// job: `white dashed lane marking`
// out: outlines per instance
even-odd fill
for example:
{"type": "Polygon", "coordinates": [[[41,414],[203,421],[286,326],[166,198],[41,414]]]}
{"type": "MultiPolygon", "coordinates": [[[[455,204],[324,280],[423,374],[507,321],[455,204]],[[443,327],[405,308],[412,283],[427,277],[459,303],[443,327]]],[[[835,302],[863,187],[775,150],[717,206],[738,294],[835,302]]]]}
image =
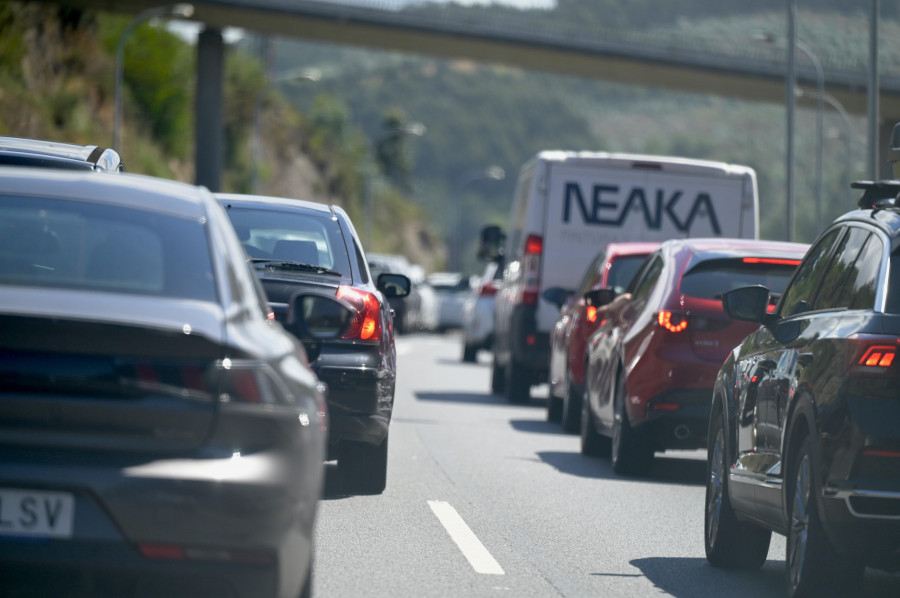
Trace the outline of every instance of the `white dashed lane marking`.
{"type": "Polygon", "coordinates": [[[427,503],[475,571],[482,574],[501,575],[505,574],[503,569],[468,526],[452,505],[444,501],[431,500],[427,503]]]}

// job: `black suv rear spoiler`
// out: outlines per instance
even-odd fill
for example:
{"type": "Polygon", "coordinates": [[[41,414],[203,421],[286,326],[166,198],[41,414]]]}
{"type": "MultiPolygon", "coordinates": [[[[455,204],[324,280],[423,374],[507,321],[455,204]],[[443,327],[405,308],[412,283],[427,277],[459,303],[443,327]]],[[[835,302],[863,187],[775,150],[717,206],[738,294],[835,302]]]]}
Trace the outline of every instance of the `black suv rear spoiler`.
{"type": "Polygon", "coordinates": [[[851,183],[851,189],[863,189],[863,194],[858,201],[858,207],[865,209],[886,209],[900,207],[900,202],[897,201],[900,190],[900,180],[882,180],[880,181],[858,181],[851,183]]]}

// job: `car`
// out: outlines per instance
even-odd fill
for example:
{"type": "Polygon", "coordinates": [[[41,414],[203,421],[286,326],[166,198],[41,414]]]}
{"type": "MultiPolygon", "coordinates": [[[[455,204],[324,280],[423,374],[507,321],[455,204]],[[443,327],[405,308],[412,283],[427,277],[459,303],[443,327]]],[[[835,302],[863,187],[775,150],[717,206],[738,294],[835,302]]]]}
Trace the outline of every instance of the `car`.
{"type": "Polygon", "coordinates": [[[560,306],[560,316],[551,333],[551,349],[547,419],[551,421],[560,421],[567,432],[576,433],[580,431],[581,405],[584,389],[585,347],[588,339],[603,319],[603,306],[588,303],[585,294],[591,291],[607,288],[619,295],[623,292],[647,256],[658,248],[659,243],[610,243],[592,260],[575,292],[555,286],[543,292],[545,299],[560,306]]]}
{"type": "MultiPolygon", "coordinates": [[[[481,277],[473,288],[466,300],[463,311],[462,340],[462,361],[472,363],[477,361],[478,350],[490,351],[493,343],[494,303],[497,291],[503,275],[503,259],[501,255],[487,263],[481,277]]],[[[503,391],[492,387],[492,391],[498,394],[503,391]]]]}
{"type": "MultiPolygon", "coordinates": [[[[85,171],[2,167],[0,171],[0,411],[0,576],[5,591],[22,580],[27,595],[39,595],[42,582],[56,584],[54,595],[192,595],[288,598],[308,594],[311,582],[313,527],[323,480],[328,420],[326,405],[301,343],[272,318],[271,310],[225,213],[207,189],[138,175],[99,176],[85,171]]],[[[341,333],[354,312],[330,299],[297,297],[318,337],[341,333]]]]}
{"type": "Polygon", "coordinates": [[[705,449],[709,419],[709,402],[718,369],[730,350],[755,328],[750,323],[734,321],[725,314],[721,301],[721,294],[739,286],[766,284],[773,294],[781,293],[809,245],[803,244],[745,239],[702,238],[666,240],[642,265],[624,294],[614,298],[608,305],[606,320],[588,340],[581,431],[581,451],[587,455],[610,454],[612,469],[619,475],[646,475],[652,466],[655,453],[671,449],[705,449]]]}
{"type": "Polygon", "coordinates": [[[34,139],[0,136],[0,166],[22,166],[77,170],[90,170],[104,172],[124,172],[124,164],[116,150],[94,145],[82,145],[34,139]]]}
{"type": "Polygon", "coordinates": [[[721,299],[729,316],[755,325],[756,329],[731,351],[717,373],[709,423],[705,512],[705,543],[707,559],[715,567],[758,569],[766,559],[772,531],[786,536],[787,595],[792,598],[858,595],[865,565],[896,571],[900,566],[900,361],[895,359],[900,342],[900,215],[900,180],[855,185],[864,190],[857,209],[845,214],[824,229],[807,254],[773,312],[767,309],[769,289],[757,286],[731,290],[721,299]]]}
{"type": "Polygon", "coordinates": [[[457,272],[438,272],[430,274],[426,277],[426,282],[434,291],[436,298],[436,318],[435,329],[439,332],[460,328],[462,324],[463,313],[466,298],[470,289],[469,278],[457,272]]]}
{"type": "Polygon", "coordinates": [[[336,460],[346,491],[356,494],[379,494],[385,490],[387,479],[389,426],[392,414],[396,379],[396,354],[390,300],[402,298],[409,292],[410,280],[401,274],[382,273],[373,279],[356,231],[347,213],[338,206],[294,199],[222,193],[215,195],[225,210],[255,268],[277,321],[290,325],[296,316],[291,310],[293,295],[302,292],[317,292],[348,302],[357,313],[353,326],[339,337],[305,343],[311,366],[319,379],[328,386],[327,403],[330,419],[328,460],[336,460]]]}

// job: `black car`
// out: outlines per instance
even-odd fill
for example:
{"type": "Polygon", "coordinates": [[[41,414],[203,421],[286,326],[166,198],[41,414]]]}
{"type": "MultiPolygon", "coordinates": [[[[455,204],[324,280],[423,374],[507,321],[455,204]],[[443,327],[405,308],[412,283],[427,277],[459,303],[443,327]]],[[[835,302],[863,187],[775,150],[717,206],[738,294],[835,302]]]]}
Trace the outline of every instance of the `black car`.
{"type": "Polygon", "coordinates": [[[258,274],[277,319],[290,327],[295,314],[290,310],[291,298],[300,291],[317,291],[344,301],[358,311],[353,326],[338,338],[306,343],[311,364],[319,379],[328,385],[327,402],[330,416],[329,459],[336,459],[347,489],[358,494],[379,494],[386,486],[389,429],[393,406],[396,371],[396,356],[391,310],[387,300],[409,294],[410,282],[406,276],[385,273],[373,280],[357,234],[346,212],[339,207],[299,200],[242,195],[218,194],[218,199],[224,207],[258,274]]]}
{"type": "MultiPolygon", "coordinates": [[[[223,209],[206,189],[147,177],[24,168],[0,169],[0,595],[19,582],[27,588],[21,596],[214,596],[286,598],[309,594],[314,520],[322,487],[328,422],[324,398],[299,341],[275,322],[263,292],[223,209]]],[[[299,295],[295,312],[309,316],[296,327],[325,337],[345,329],[336,300],[299,295]]]]}
{"type": "Polygon", "coordinates": [[[124,164],[116,151],[96,145],[81,145],[52,141],[0,136],[0,166],[21,166],[76,170],[89,170],[105,172],[124,172],[124,164]]]}
{"type": "Polygon", "coordinates": [[[724,294],[723,303],[730,317],[762,324],[734,350],[720,369],[714,391],[709,432],[705,530],[707,560],[716,567],[757,568],[765,561],[772,531],[787,536],[786,564],[788,593],[790,597],[855,596],[865,565],[892,570],[900,568],[900,360],[895,359],[900,343],[900,194],[900,180],[854,185],[865,189],[859,209],[845,214],[824,230],[804,258],[772,314],[768,312],[769,292],[765,287],[743,287],[724,294]]]}

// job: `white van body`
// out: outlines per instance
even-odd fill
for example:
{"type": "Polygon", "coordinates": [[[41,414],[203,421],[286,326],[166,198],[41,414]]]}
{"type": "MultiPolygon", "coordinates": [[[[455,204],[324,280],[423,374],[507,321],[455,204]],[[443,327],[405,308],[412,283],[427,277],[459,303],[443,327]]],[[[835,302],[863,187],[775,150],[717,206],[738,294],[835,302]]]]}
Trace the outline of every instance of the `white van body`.
{"type": "Polygon", "coordinates": [[[558,307],[540,297],[550,287],[575,288],[593,257],[609,242],[662,241],[673,238],[694,237],[758,238],[758,197],[755,170],[746,166],[673,157],[593,152],[543,151],[521,168],[506,235],[504,283],[495,303],[495,341],[492,391],[505,391],[513,402],[527,401],[530,385],[546,381],[549,358],[549,335],[559,315],[558,307]],[[525,250],[530,238],[534,249],[539,238],[541,251],[536,258],[525,250]]]}

